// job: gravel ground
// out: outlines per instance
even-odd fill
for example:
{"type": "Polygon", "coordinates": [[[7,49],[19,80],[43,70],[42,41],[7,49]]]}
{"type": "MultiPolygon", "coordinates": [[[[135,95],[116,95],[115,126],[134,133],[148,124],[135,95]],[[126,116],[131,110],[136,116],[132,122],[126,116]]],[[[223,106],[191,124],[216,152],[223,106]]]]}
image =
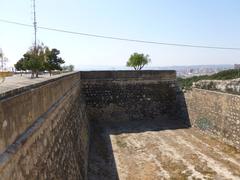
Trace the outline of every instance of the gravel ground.
{"type": "Polygon", "coordinates": [[[91,142],[89,160],[89,180],[111,179],[132,180],[147,180],[170,179],[215,179],[219,180],[226,179],[240,179],[240,151],[208,135],[204,134],[199,130],[194,128],[184,128],[180,125],[171,126],[175,122],[167,121],[159,123],[151,122],[140,122],[126,123],[111,125],[96,125],[92,130],[93,134],[91,142]]]}

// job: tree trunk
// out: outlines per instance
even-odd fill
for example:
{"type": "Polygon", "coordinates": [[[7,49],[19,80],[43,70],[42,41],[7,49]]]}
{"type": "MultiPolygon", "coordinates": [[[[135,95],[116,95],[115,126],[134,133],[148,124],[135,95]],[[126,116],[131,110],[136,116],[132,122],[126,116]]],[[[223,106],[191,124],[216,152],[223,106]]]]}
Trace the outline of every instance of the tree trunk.
{"type": "Polygon", "coordinates": [[[36,74],[36,78],[38,78],[38,75],[39,73],[37,69],[36,74]]]}
{"type": "Polygon", "coordinates": [[[32,70],[31,74],[31,78],[34,78],[34,71],[32,70]]]}

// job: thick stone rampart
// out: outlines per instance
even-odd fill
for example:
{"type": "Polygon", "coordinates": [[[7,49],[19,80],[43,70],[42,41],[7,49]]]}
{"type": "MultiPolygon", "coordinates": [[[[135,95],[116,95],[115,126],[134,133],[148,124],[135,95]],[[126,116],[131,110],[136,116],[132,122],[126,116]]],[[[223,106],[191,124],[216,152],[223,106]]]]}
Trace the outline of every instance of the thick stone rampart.
{"type": "Polygon", "coordinates": [[[82,87],[87,107],[88,116],[90,120],[107,121],[119,121],[138,120],[157,119],[167,117],[175,117],[176,111],[176,75],[175,71],[100,71],[91,72],[81,72],[82,82],[82,87]]]}
{"type": "Polygon", "coordinates": [[[8,145],[12,144],[17,137],[23,132],[40,116],[45,112],[60,98],[75,84],[80,82],[80,77],[78,73],[69,75],[59,78],[28,86],[18,89],[14,89],[5,93],[1,95],[0,106],[0,154],[4,151],[8,145]]]}
{"type": "Polygon", "coordinates": [[[10,97],[2,98],[1,102],[0,111],[1,130],[2,152],[0,155],[0,179],[87,179],[87,170],[89,138],[89,131],[88,122],[85,111],[85,104],[82,98],[80,83],[80,73],[75,73],[34,86],[27,87],[22,90],[20,94],[18,93],[10,97]]]}
{"type": "Polygon", "coordinates": [[[183,94],[176,85],[176,71],[91,71],[89,72],[79,72],[70,74],[38,83],[4,92],[4,94],[0,94],[0,179],[87,179],[88,157],[89,150],[90,132],[89,121],[97,124],[107,122],[154,120],[169,120],[170,123],[181,121],[187,125],[182,127],[190,127],[189,119],[192,125],[204,130],[224,139],[237,147],[240,147],[240,96],[236,95],[193,88],[194,89],[183,94]]]}
{"type": "Polygon", "coordinates": [[[79,72],[70,74],[38,83],[4,92],[4,94],[0,94],[0,179],[87,179],[88,155],[90,131],[89,124],[89,120],[110,121],[146,120],[159,119],[160,120],[166,117],[176,118],[176,75],[175,71],[102,71],[100,72],[79,72]]]}
{"type": "Polygon", "coordinates": [[[91,71],[89,72],[80,72],[74,73],[16,89],[0,94],[0,179],[87,179],[88,157],[89,150],[90,132],[89,121],[98,123],[126,121],[157,120],[169,120],[170,123],[181,121],[187,125],[186,128],[190,126],[189,119],[192,125],[221,138],[240,148],[240,96],[236,95],[194,88],[184,94],[180,91],[176,85],[176,75],[175,71],[91,71]]]}
{"type": "Polygon", "coordinates": [[[185,100],[187,104],[187,108],[190,120],[192,125],[221,138],[234,145],[239,148],[240,148],[240,95],[235,95],[213,91],[206,90],[194,88],[192,90],[185,93],[185,100]]]}

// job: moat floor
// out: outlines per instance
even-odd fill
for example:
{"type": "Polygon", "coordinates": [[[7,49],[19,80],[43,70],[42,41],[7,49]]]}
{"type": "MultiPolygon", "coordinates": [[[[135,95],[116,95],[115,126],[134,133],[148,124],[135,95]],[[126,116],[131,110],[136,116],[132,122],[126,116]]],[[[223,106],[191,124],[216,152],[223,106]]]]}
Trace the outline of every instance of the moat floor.
{"type": "Polygon", "coordinates": [[[146,123],[142,124],[141,123],[122,123],[114,125],[97,126],[93,128],[92,144],[90,148],[89,171],[88,175],[90,180],[113,179],[130,180],[134,179],[145,180],[172,179],[240,179],[240,151],[210,136],[209,136],[194,128],[181,128],[181,126],[168,126],[168,123],[162,124],[146,123]]]}

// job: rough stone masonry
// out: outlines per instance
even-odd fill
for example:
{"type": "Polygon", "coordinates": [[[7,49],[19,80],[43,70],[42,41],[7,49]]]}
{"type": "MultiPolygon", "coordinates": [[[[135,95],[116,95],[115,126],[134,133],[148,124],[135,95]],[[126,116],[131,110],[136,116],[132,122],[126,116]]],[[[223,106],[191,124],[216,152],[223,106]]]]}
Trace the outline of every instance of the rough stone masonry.
{"type": "MultiPolygon", "coordinates": [[[[240,154],[237,150],[231,151],[235,154],[226,154],[232,161],[221,159],[225,153],[224,149],[217,154],[210,154],[212,147],[217,141],[211,139],[206,135],[208,150],[205,145],[201,145],[194,136],[200,136],[197,130],[182,131],[181,129],[189,127],[188,110],[190,115],[190,121],[194,124],[197,113],[202,111],[193,104],[194,97],[200,97],[200,95],[187,96],[186,100],[181,92],[177,88],[175,71],[92,71],[90,72],[78,72],[65,75],[13,89],[0,94],[0,179],[108,179],[134,179],[138,177],[154,179],[181,177],[204,178],[212,178],[216,177],[223,178],[228,176],[234,178],[239,176],[239,159],[237,158],[240,154]],[[182,152],[189,148],[188,154],[180,153],[177,157],[175,152],[182,152]],[[135,165],[136,169],[129,169],[128,164],[135,165]],[[218,170],[222,168],[226,169],[225,174],[218,170]],[[186,139],[191,136],[192,145],[186,139]],[[138,163],[140,157],[148,157],[138,163]],[[133,156],[135,151],[139,151],[138,156],[133,156]],[[195,162],[191,157],[200,157],[195,162]],[[124,161],[132,158],[133,161],[124,161]],[[212,165],[220,163],[217,167],[212,165]],[[179,165],[184,164],[185,169],[179,165]],[[153,176],[148,176],[150,171],[153,176]],[[103,167],[112,167],[107,169],[103,167]]],[[[228,111],[224,104],[216,104],[206,109],[206,115],[216,111],[216,106],[226,113],[231,113],[233,117],[239,117],[239,111],[228,111]]],[[[219,134],[230,134],[234,126],[230,126],[219,132],[217,125],[209,128],[219,134]]],[[[228,140],[235,143],[239,140],[231,137],[239,136],[238,131],[234,131],[234,136],[227,135],[228,140]]],[[[211,124],[218,124],[217,120],[209,118],[207,122],[214,120],[211,124]]],[[[226,117],[224,121],[230,121],[226,117]]],[[[212,97],[210,93],[208,98],[212,97]]],[[[229,145],[221,145],[224,147],[229,145]]],[[[233,122],[234,118],[229,123],[233,122]]]]}
{"type": "Polygon", "coordinates": [[[58,78],[53,79],[19,89],[15,89],[6,93],[1,96],[0,107],[0,122],[1,126],[0,133],[1,150],[0,159],[0,180],[15,179],[87,179],[89,136],[89,127],[85,109],[85,104],[82,98],[80,84],[80,73],[74,73],[58,78]]]}
{"type": "Polygon", "coordinates": [[[118,121],[147,120],[147,119],[151,120],[170,116],[174,118],[176,114],[176,76],[175,71],[121,71],[115,72],[107,71],[105,72],[82,72],[82,88],[86,103],[88,116],[91,121],[95,120],[102,121],[118,121]]]}

